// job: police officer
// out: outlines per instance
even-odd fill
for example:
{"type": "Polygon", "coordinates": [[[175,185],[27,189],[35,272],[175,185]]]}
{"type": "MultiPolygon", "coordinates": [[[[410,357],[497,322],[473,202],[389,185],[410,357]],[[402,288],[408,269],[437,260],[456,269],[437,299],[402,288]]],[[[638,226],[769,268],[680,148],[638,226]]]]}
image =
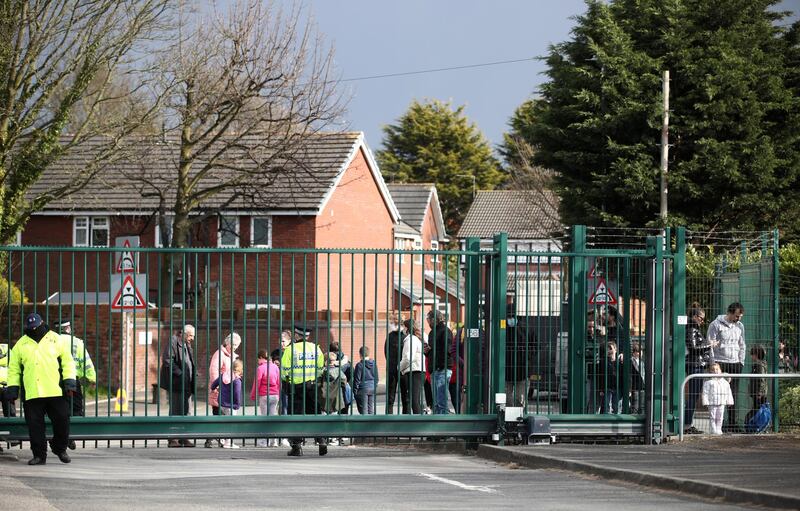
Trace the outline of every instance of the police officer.
{"type": "Polygon", "coordinates": [[[9,357],[8,344],[2,343],[4,344],[0,344],[0,403],[2,406],[2,412],[4,417],[16,417],[15,401],[8,399],[6,393],[8,381],[8,363],[9,357]]]}
{"type": "MultiPolygon", "coordinates": [[[[59,324],[60,337],[65,344],[70,347],[71,352],[76,365],[77,385],[77,391],[67,398],[71,403],[71,416],[85,416],[85,405],[84,396],[82,392],[82,385],[87,384],[94,386],[96,383],[96,373],[89,353],[86,351],[84,341],[73,334],[70,321],[65,321],[59,324]]],[[[70,439],[68,446],[70,450],[75,450],[76,444],[74,440],[70,439]]]]}
{"type": "MultiPolygon", "coordinates": [[[[316,381],[321,374],[324,367],[324,357],[319,345],[309,341],[310,331],[302,324],[296,324],[294,328],[295,340],[286,347],[283,353],[280,366],[282,379],[289,385],[289,415],[314,415],[317,410],[318,401],[316,381]]],[[[290,438],[291,451],[287,454],[291,456],[303,456],[302,446],[303,438],[290,438]]],[[[316,438],[319,448],[319,456],[327,455],[327,442],[325,438],[316,438]]]]}
{"type": "Polygon", "coordinates": [[[25,397],[23,405],[33,456],[28,465],[41,465],[46,463],[47,449],[45,430],[45,414],[49,417],[53,427],[53,438],[49,445],[61,462],[68,464],[71,460],[66,451],[69,438],[69,406],[63,392],[75,392],[77,388],[75,363],[69,348],[56,333],[51,332],[38,313],[31,313],[26,317],[23,330],[24,334],[13,347],[9,361],[8,386],[7,392],[13,400],[19,396],[20,385],[24,386],[25,397]],[[63,390],[60,383],[63,377],[63,390]]]}

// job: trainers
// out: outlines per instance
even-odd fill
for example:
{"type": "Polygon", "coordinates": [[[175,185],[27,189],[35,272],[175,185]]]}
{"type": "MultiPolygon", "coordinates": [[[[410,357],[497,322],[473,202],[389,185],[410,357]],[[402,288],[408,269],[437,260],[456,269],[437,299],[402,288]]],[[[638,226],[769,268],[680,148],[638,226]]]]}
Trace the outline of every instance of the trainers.
{"type": "Polygon", "coordinates": [[[207,439],[204,444],[204,447],[207,448],[213,448],[214,441],[211,439],[207,439]]]}
{"type": "Polygon", "coordinates": [[[291,447],[291,446],[290,442],[287,439],[283,438],[285,439],[281,439],[280,444],[281,447],[291,447]]]}
{"type": "Polygon", "coordinates": [[[330,441],[329,439],[328,445],[334,446],[338,446],[340,443],[338,439],[331,439],[330,441]]]}
{"type": "Polygon", "coordinates": [[[195,445],[194,441],[187,439],[183,439],[179,442],[181,443],[183,447],[195,447],[195,445]]]}
{"type": "Polygon", "coordinates": [[[294,447],[293,445],[288,455],[289,456],[303,456],[303,452],[301,447],[299,446],[301,445],[295,445],[294,447]]]}
{"type": "Polygon", "coordinates": [[[272,446],[270,442],[263,440],[259,440],[256,445],[259,448],[263,448],[270,447],[272,446]]]}
{"type": "Polygon", "coordinates": [[[239,445],[234,443],[229,443],[231,444],[225,444],[221,447],[228,449],[239,449],[240,447],[239,445]]]}
{"type": "Polygon", "coordinates": [[[171,439],[168,443],[168,447],[173,448],[177,448],[182,447],[181,443],[179,440],[175,439],[171,439]]]}

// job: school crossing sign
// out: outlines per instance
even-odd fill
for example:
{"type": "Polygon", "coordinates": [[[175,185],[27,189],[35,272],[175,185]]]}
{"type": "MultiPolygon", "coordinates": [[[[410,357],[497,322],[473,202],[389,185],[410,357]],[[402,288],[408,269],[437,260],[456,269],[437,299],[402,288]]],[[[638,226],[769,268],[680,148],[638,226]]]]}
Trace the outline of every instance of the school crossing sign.
{"type": "Polygon", "coordinates": [[[147,304],[140,290],[141,289],[147,289],[146,284],[147,274],[118,274],[111,277],[111,298],[110,306],[113,311],[130,311],[146,309],[147,304]]]}
{"type": "Polygon", "coordinates": [[[589,300],[589,304],[597,304],[616,305],[617,301],[611,290],[608,287],[604,278],[600,277],[597,282],[596,288],[589,300]]]}

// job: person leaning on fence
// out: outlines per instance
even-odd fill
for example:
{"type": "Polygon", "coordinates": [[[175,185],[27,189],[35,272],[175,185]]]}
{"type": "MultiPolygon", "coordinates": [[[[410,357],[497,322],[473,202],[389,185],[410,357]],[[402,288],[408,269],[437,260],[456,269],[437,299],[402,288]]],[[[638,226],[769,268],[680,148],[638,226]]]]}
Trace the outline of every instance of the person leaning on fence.
{"type": "MultiPolygon", "coordinates": [[[[701,329],[705,319],[705,312],[698,302],[694,302],[688,312],[689,319],[686,329],[685,345],[686,349],[686,375],[698,374],[707,372],[708,365],[712,362],[712,343],[702,334],[701,329]]],[[[685,421],[684,426],[684,434],[701,434],[702,432],[693,425],[694,414],[704,381],[700,378],[693,378],[687,382],[687,395],[684,412],[685,421]]]]}
{"type": "MultiPolygon", "coordinates": [[[[705,380],[702,390],[702,404],[708,407],[710,418],[711,434],[720,435],[723,433],[722,426],[726,406],[734,406],[734,400],[730,385],[726,379],[721,377],[714,377],[705,380]]],[[[713,374],[720,374],[722,373],[719,363],[711,363],[709,366],[709,372],[713,374]]]]}
{"type": "Polygon", "coordinates": [[[374,360],[370,358],[370,349],[367,345],[359,347],[359,355],[361,359],[356,365],[354,370],[353,389],[359,414],[373,415],[375,412],[375,394],[379,375],[377,366],[374,360]]]}
{"type": "MultiPolygon", "coordinates": [[[[208,382],[209,387],[208,398],[208,403],[212,411],[212,415],[220,415],[219,406],[219,389],[211,390],[211,385],[220,375],[223,375],[222,383],[228,384],[231,380],[231,371],[233,362],[237,360],[238,354],[235,353],[241,343],[241,337],[236,332],[232,332],[223,339],[218,350],[215,351],[210,360],[208,373],[209,377],[208,382]]],[[[222,442],[218,439],[217,440],[207,439],[203,447],[212,448],[215,441],[221,446],[223,446],[222,442]]]]}
{"type": "MultiPolygon", "coordinates": [[[[715,362],[719,364],[723,373],[734,374],[740,374],[744,366],[746,353],[745,334],[745,329],[741,319],[744,314],[744,307],[738,302],[729,304],[726,314],[720,315],[709,325],[707,337],[712,347],[712,355],[715,362]]],[[[724,429],[733,432],[739,431],[738,418],[736,407],[730,407],[727,411],[727,423],[724,429]]],[[[739,385],[739,379],[732,377],[731,388],[733,395],[737,396],[739,385]]]]}
{"type": "Polygon", "coordinates": [[[433,399],[434,404],[433,409],[433,414],[449,414],[448,402],[449,382],[452,375],[452,362],[450,358],[453,336],[447,324],[444,314],[435,310],[430,310],[427,315],[427,321],[430,328],[429,339],[432,349],[430,354],[432,367],[431,372],[433,399]]]}
{"type": "Polygon", "coordinates": [[[401,374],[401,397],[402,413],[406,415],[410,412],[416,415],[422,413],[422,397],[424,381],[425,356],[423,352],[423,343],[420,337],[421,331],[412,318],[404,321],[404,328],[407,334],[403,341],[402,350],[402,357],[399,364],[399,370],[401,374]]]}
{"type": "Polygon", "coordinates": [[[72,460],[66,452],[69,440],[70,419],[69,406],[63,392],[74,392],[77,387],[75,363],[69,348],[56,333],[50,330],[38,313],[31,313],[24,320],[24,334],[17,342],[11,352],[9,363],[7,397],[13,400],[19,396],[20,386],[24,388],[24,414],[28,429],[33,457],[27,464],[32,465],[46,464],[47,454],[45,414],[49,417],[53,430],[53,435],[49,445],[61,462],[68,463],[72,460]]]}
{"type": "Polygon", "coordinates": [[[645,412],[644,407],[645,369],[645,364],[641,357],[641,348],[639,342],[633,341],[631,345],[630,391],[630,414],[641,414],[645,412]]]}
{"type": "MultiPolygon", "coordinates": [[[[295,325],[295,340],[285,348],[280,365],[282,380],[289,384],[290,403],[288,410],[288,415],[316,415],[318,403],[317,388],[316,382],[322,372],[324,365],[324,356],[319,346],[309,340],[311,331],[302,325],[295,325]]],[[[302,437],[290,438],[291,449],[288,456],[303,456],[301,445],[303,441],[302,437]]],[[[320,456],[326,455],[328,450],[326,438],[316,437],[320,456]]]]}
{"type": "MultiPolygon", "coordinates": [[[[169,414],[173,416],[188,415],[190,411],[189,400],[194,395],[196,376],[196,367],[193,352],[192,343],[195,337],[195,329],[193,325],[186,324],[181,331],[175,333],[163,351],[161,359],[160,378],[160,386],[169,392],[169,414]]],[[[187,439],[171,439],[167,447],[195,447],[194,441],[187,439]]]]}
{"type": "MultiPolygon", "coordinates": [[[[82,389],[83,385],[95,386],[96,382],[96,372],[89,354],[82,339],[74,335],[72,330],[70,321],[64,321],[59,324],[60,337],[65,344],[69,347],[76,365],[77,383],[77,391],[67,398],[71,405],[71,416],[85,416],[85,404],[84,395],[82,389]]],[[[75,441],[71,439],[68,445],[69,449],[76,450],[76,445],[75,441]]]]}

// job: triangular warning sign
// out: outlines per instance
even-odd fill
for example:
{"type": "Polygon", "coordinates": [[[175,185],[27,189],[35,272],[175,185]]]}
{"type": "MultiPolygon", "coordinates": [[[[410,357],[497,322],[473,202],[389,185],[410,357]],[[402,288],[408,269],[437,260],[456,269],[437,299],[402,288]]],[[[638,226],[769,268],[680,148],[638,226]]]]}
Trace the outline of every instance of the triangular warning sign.
{"type": "Polygon", "coordinates": [[[600,276],[602,274],[596,270],[596,266],[592,266],[592,267],[587,277],[589,279],[594,279],[600,276]]]}
{"type": "Polygon", "coordinates": [[[608,287],[604,278],[600,277],[596,288],[589,300],[589,304],[608,304],[613,305],[617,304],[616,299],[608,287]]]}
{"type": "MultiPolygon", "coordinates": [[[[117,265],[116,272],[119,273],[131,273],[135,272],[135,263],[133,253],[130,251],[123,251],[117,265]]],[[[130,243],[128,240],[124,240],[123,248],[130,248],[130,243]]]]}
{"type": "Polygon", "coordinates": [[[112,309],[134,310],[144,308],[146,307],[144,299],[136,286],[132,275],[126,275],[119,291],[112,301],[111,306],[112,309]]]}

